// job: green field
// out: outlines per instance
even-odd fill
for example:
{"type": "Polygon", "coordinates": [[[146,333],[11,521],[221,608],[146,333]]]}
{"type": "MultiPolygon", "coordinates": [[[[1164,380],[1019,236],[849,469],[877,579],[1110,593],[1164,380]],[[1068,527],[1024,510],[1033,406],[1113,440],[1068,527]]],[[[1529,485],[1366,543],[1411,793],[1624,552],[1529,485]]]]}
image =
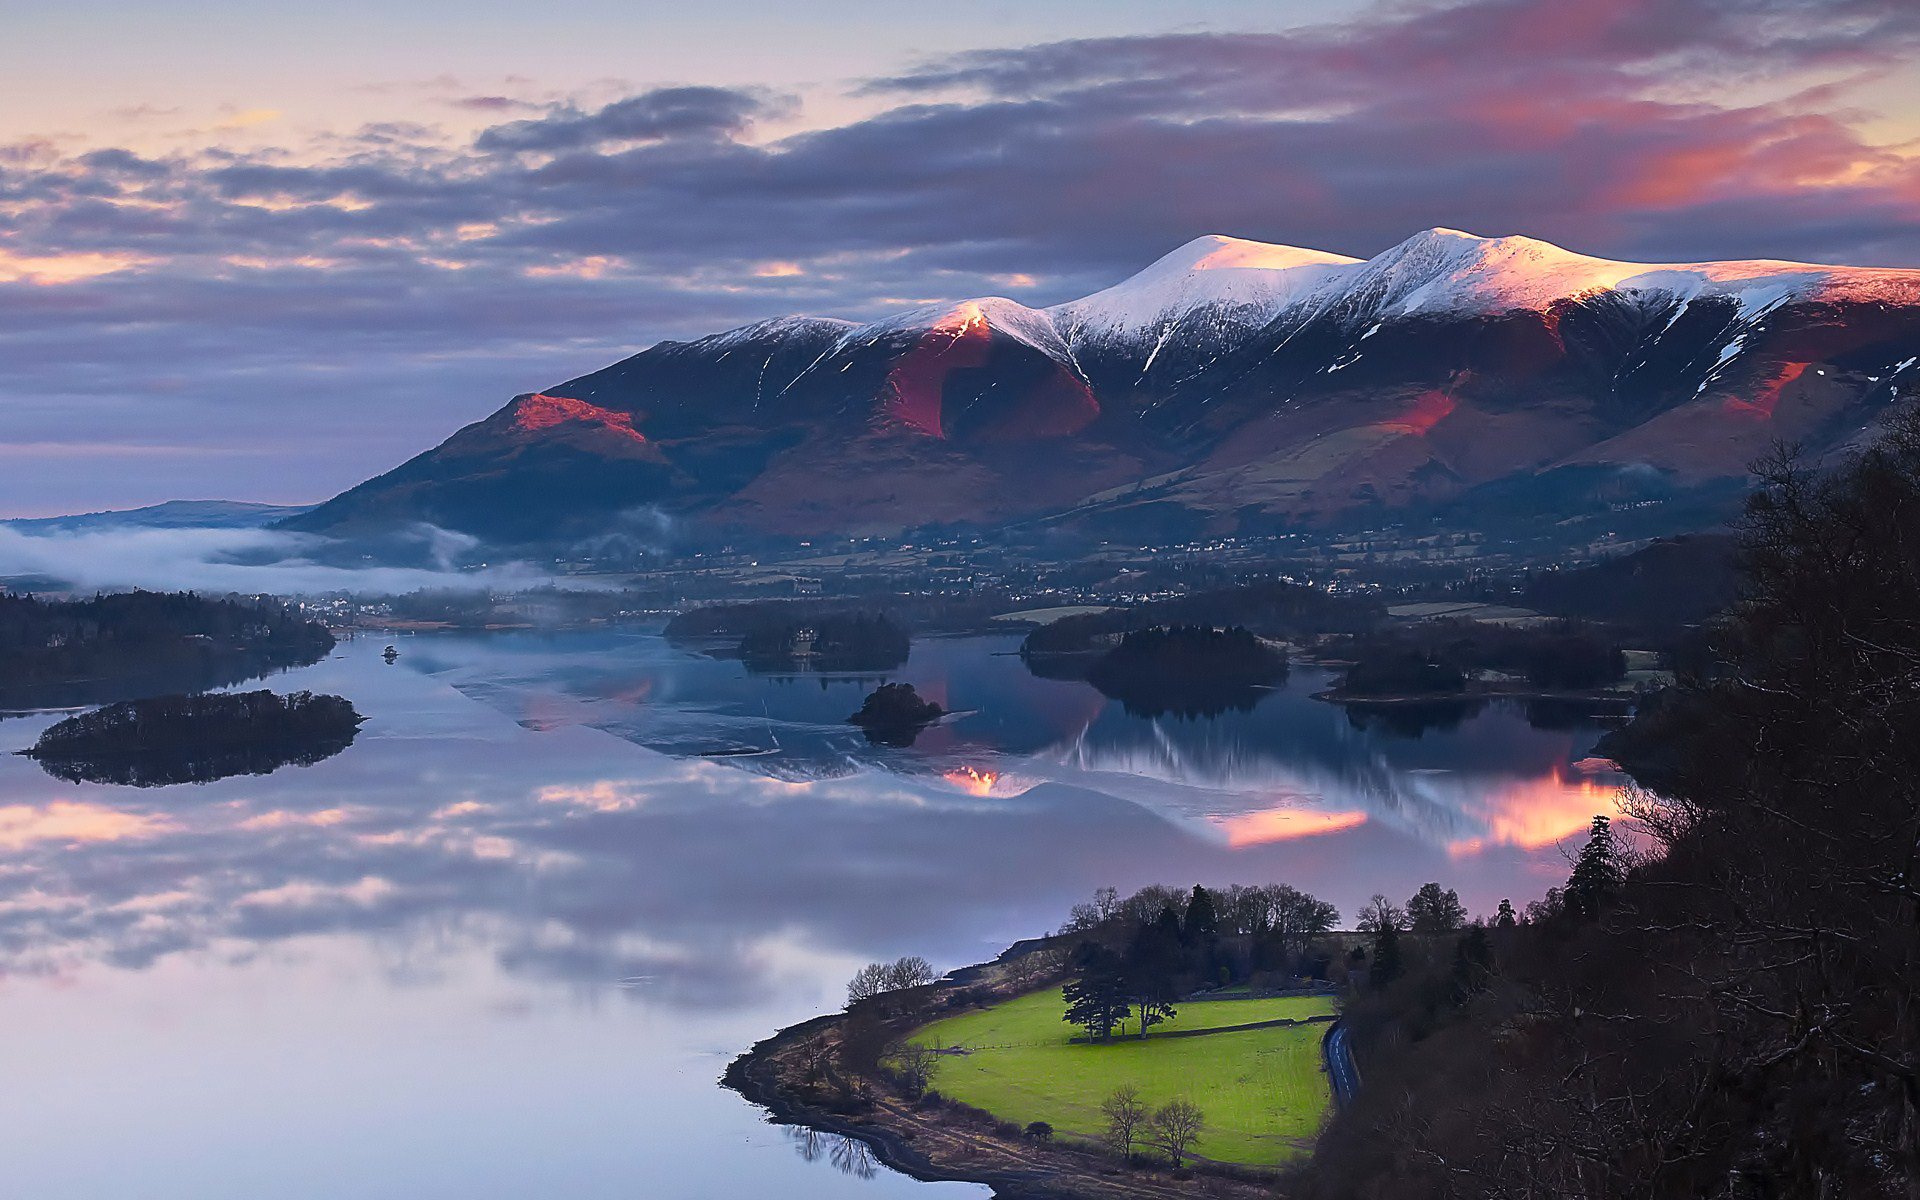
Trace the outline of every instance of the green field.
{"type": "Polygon", "coordinates": [[[1098,1105],[1117,1086],[1131,1082],[1150,1108],[1182,1095],[1202,1107],[1207,1121],[1196,1151],[1214,1160],[1253,1165],[1275,1165],[1297,1154],[1317,1132],[1331,1097],[1318,1050],[1325,1024],[1240,1031],[1198,1037],[1161,1038],[1165,1031],[1224,1027],[1285,1017],[1296,1019],[1333,1012],[1329,997],[1292,997],[1198,1002],[1179,1005],[1176,1020],[1154,1028],[1148,1039],[1126,1038],[1099,1045],[1070,1043],[1079,1030],[1063,1022],[1060,990],[1050,989],[929,1025],[916,1033],[913,1040],[938,1049],[961,1047],[968,1053],[941,1056],[931,1084],[945,1095],[1020,1124],[1046,1120],[1061,1134],[1095,1137],[1103,1127],[1098,1105]]]}

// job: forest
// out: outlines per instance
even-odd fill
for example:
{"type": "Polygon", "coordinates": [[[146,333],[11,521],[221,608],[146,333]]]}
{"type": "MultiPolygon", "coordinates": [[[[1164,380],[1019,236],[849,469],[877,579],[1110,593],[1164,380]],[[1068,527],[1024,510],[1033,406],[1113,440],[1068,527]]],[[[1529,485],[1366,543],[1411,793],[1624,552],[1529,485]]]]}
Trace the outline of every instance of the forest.
{"type": "Polygon", "coordinates": [[[1216,715],[1231,709],[1251,710],[1266,689],[1285,680],[1289,667],[1284,651],[1267,643],[1244,628],[1177,625],[1132,629],[1088,666],[1085,678],[1104,694],[1122,701],[1128,712],[1147,717],[1216,715]]]}
{"type": "Polygon", "coordinates": [[[1602,747],[1642,783],[1623,830],[1600,823],[1567,883],[1528,910],[1454,936],[1397,939],[1395,970],[1376,973],[1348,1016],[1366,1086],[1324,1134],[1312,1167],[1296,1176],[1290,1194],[1313,1197],[1912,1197],[1920,1187],[1920,720],[1920,418],[1898,417],[1885,438],[1837,470],[1817,470],[1786,452],[1767,462],[1740,524],[1734,555],[1743,601],[1714,628],[1704,660],[1602,747]]]}
{"type": "Polygon", "coordinates": [[[63,707],[110,702],[148,695],[215,688],[319,660],[336,644],[328,630],[285,604],[266,598],[135,591],[62,601],[0,593],[0,708],[63,707]]]}
{"type": "Polygon", "coordinates": [[[298,692],[283,696],[261,689],[253,692],[163,696],[118,703],[58,722],[44,732],[32,748],[19,752],[38,761],[47,772],[65,780],[143,787],[205,782],[240,774],[266,774],[288,764],[311,765],[341,752],[352,743],[363,719],[350,702],[338,696],[298,692]]]}

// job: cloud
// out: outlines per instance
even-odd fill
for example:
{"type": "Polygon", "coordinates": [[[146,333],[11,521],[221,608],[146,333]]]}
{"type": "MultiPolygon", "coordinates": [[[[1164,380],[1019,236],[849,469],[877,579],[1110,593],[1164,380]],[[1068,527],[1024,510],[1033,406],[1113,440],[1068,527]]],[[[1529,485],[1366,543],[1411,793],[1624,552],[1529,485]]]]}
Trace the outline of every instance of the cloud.
{"type": "Polygon", "coordinates": [[[683,138],[727,138],[743,133],[755,118],[782,110],[785,104],[767,96],[742,90],[712,87],[663,88],[612,102],[589,113],[566,105],[545,116],[491,127],[474,140],[480,151],[519,151],[552,152],[617,143],[683,138]]]}
{"type": "MultiPolygon", "coordinates": [[[[1889,265],[1920,265],[1920,163],[1914,147],[1875,142],[1859,85],[1920,62],[1920,8],[1900,0],[1469,0],[1381,7],[1346,21],[1279,34],[1109,38],[980,51],[920,64],[862,86],[871,114],[756,141],[792,101],[754,90],[702,86],[651,89],[603,104],[554,103],[466,138],[403,121],[245,153],[214,146],[160,157],[40,139],[0,149],[0,392],[17,442],[217,446],[206,461],[147,456],[84,479],[59,462],[15,458],[0,509],[144,502],[192,491],[313,501],[390,466],[509,399],[597,367],[663,337],[690,337],[792,310],[871,318],[910,299],[1001,293],[1044,304],[1103,287],[1193,236],[1216,231],[1368,255],[1432,224],[1544,237],[1586,252],[1655,260],[1774,256],[1889,265]]],[[[410,101],[419,109],[486,95],[447,80],[410,101]]]]}

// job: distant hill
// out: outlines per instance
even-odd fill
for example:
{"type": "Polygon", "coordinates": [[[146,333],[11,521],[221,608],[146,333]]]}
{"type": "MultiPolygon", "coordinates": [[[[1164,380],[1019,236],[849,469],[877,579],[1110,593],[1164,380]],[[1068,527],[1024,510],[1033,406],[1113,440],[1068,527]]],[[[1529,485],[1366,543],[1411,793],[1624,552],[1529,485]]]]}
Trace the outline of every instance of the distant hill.
{"type": "Polygon", "coordinates": [[[783,317],[690,342],[664,342],[602,370],[526,395],[402,465],[282,524],[307,531],[371,531],[423,520],[504,545],[543,545],[671,522],[686,538],[886,534],[922,527],[993,527],[1036,522],[1128,541],[1306,525],[1345,527],[1398,514],[1444,513],[1491,529],[1520,519],[1539,527],[1569,513],[1620,513],[1657,533],[1709,527],[1730,513],[1750,462],[1784,439],[1824,452],[1858,444],[1901,398],[1920,394],[1920,272],[1761,261],[1646,265],[1592,258],[1537,240],[1430,229],[1368,260],[1212,235],[1192,241],[1115,287],[1043,310],[997,296],[929,306],[867,324],[817,317],[783,317]]]}
{"type": "Polygon", "coordinates": [[[1740,595],[1733,535],[1708,534],[1657,541],[1632,553],[1581,568],[1544,572],[1534,576],[1523,595],[1525,605],[1553,615],[1654,626],[1693,626],[1727,610],[1740,595]]]}
{"type": "Polygon", "coordinates": [[[25,518],[0,521],[0,525],[35,534],[90,532],[123,528],[255,528],[268,526],[308,512],[313,506],[285,506],[221,500],[198,500],[194,501],[170,501],[141,508],[42,518],[25,518]]]}

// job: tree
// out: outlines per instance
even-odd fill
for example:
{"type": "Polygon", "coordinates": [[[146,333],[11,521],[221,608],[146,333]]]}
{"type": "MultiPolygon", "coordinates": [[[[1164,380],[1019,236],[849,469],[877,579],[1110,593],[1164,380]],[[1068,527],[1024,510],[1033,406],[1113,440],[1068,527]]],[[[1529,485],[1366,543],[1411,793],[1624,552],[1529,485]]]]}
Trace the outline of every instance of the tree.
{"type": "Polygon", "coordinates": [[[1148,1120],[1148,1141],[1166,1154],[1173,1169],[1179,1170],[1192,1145],[1198,1138],[1204,1125],[1203,1111],[1186,1098],[1176,1098],[1157,1109],[1148,1120]]]}
{"type": "Polygon", "coordinates": [[[1391,928],[1397,931],[1405,927],[1405,913],[1386,899],[1384,895],[1376,893],[1361,911],[1356,926],[1360,932],[1376,933],[1384,929],[1391,928]]]}
{"type": "Polygon", "coordinates": [[[1076,955],[1077,976],[1063,986],[1062,993],[1066,1006],[1063,1021],[1082,1026],[1092,1040],[1106,1041],[1128,1014],[1131,1000],[1121,959],[1116,953],[1096,943],[1089,942],[1082,945],[1076,955]]]}
{"type": "Polygon", "coordinates": [[[890,992],[899,991],[931,983],[937,977],[928,961],[918,956],[906,956],[889,963],[873,962],[862,967],[847,984],[848,1006],[890,992]]]}
{"type": "Polygon", "coordinates": [[[1182,941],[1186,949],[1186,965],[1190,973],[1198,977],[1212,979],[1217,975],[1216,960],[1218,956],[1219,919],[1214,898],[1204,887],[1196,885],[1192,891],[1181,928],[1182,941]]]}
{"type": "Polygon", "coordinates": [[[1139,1038],[1145,1039],[1151,1026],[1171,1020],[1178,1014],[1170,997],[1163,995],[1136,995],[1135,1000],[1139,1021],[1139,1038]]]}
{"type": "Polygon", "coordinates": [[[1413,933],[1438,934],[1454,932],[1465,926],[1467,914],[1455,890],[1441,888],[1437,882],[1427,882],[1408,901],[1405,912],[1413,933]]]}
{"type": "Polygon", "coordinates": [[[928,960],[918,956],[904,956],[888,966],[885,973],[885,990],[896,991],[930,984],[938,977],[928,960]]]}
{"type": "Polygon", "coordinates": [[[1456,991],[1463,996],[1485,991],[1494,971],[1493,949],[1486,927],[1476,922],[1456,942],[1452,973],[1456,991]]]}
{"type": "Polygon", "coordinates": [[[1619,892],[1625,877],[1625,864],[1606,815],[1596,815],[1593,820],[1589,839],[1577,858],[1564,894],[1567,910],[1580,917],[1592,919],[1608,906],[1619,892]]]}
{"type": "Polygon", "coordinates": [[[1075,904],[1070,911],[1069,919],[1059,932],[1063,934],[1085,933],[1102,926],[1119,916],[1120,902],[1115,888],[1103,887],[1096,890],[1092,901],[1075,904]]]}
{"type": "Polygon", "coordinates": [[[1399,936],[1405,925],[1405,913],[1393,905],[1382,894],[1375,894],[1361,912],[1357,926],[1360,931],[1371,935],[1371,965],[1369,981],[1376,988],[1385,987],[1401,974],[1402,964],[1399,936]]]}
{"type": "Polygon", "coordinates": [[[847,1001],[849,1006],[874,997],[886,990],[887,964],[874,962],[861,967],[847,984],[847,1001]]]}
{"type": "Polygon", "coordinates": [[[1133,1004],[1137,1006],[1141,1022],[1139,1036],[1145,1038],[1151,1025],[1171,1018],[1175,1013],[1172,1002],[1181,993],[1179,979],[1185,965],[1179,916],[1169,904],[1154,922],[1139,929],[1129,947],[1123,969],[1126,991],[1133,1004]]]}
{"type": "Polygon", "coordinates": [[[913,1041],[905,1041],[895,1046],[890,1057],[890,1063],[902,1089],[908,1097],[916,1099],[926,1092],[938,1060],[938,1053],[931,1048],[913,1041]]]}
{"type": "Polygon", "coordinates": [[[1500,902],[1494,924],[1497,928],[1506,929],[1514,928],[1517,923],[1516,914],[1510,899],[1503,898],[1500,902]]]}
{"type": "Polygon", "coordinates": [[[1029,1122],[1025,1129],[1026,1136],[1032,1139],[1043,1143],[1050,1142],[1054,1135],[1054,1128],[1050,1123],[1043,1121],[1029,1122]]]}
{"type": "Polygon", "coordinates": [[[1114,1089],[1101,1104],[1100,1109],[1106,1123],[1100,1140],[1113,1152],[1131,1162],[1134,1146],[1148,1114],[1135,1085],[1125,1084],[1114,1089]]]}
{"type": "Polygon", "coordinates": [[[1374,932],[1370,982],[1376,988],[1383,988],[1390,984],[1402,974],[1403,964],[1400,946],[1400,930],[1395,924],[1384,924],[1374,932]]]}
{"type": "Polygon", "coordinates": [[[1183,940],[1190,946],[1199,946],[1208,944],[1218,938],[1218,919],[1212,895],[1203,887],[1196,884],[1192,891],[1182,927],[1183,940]]]}

